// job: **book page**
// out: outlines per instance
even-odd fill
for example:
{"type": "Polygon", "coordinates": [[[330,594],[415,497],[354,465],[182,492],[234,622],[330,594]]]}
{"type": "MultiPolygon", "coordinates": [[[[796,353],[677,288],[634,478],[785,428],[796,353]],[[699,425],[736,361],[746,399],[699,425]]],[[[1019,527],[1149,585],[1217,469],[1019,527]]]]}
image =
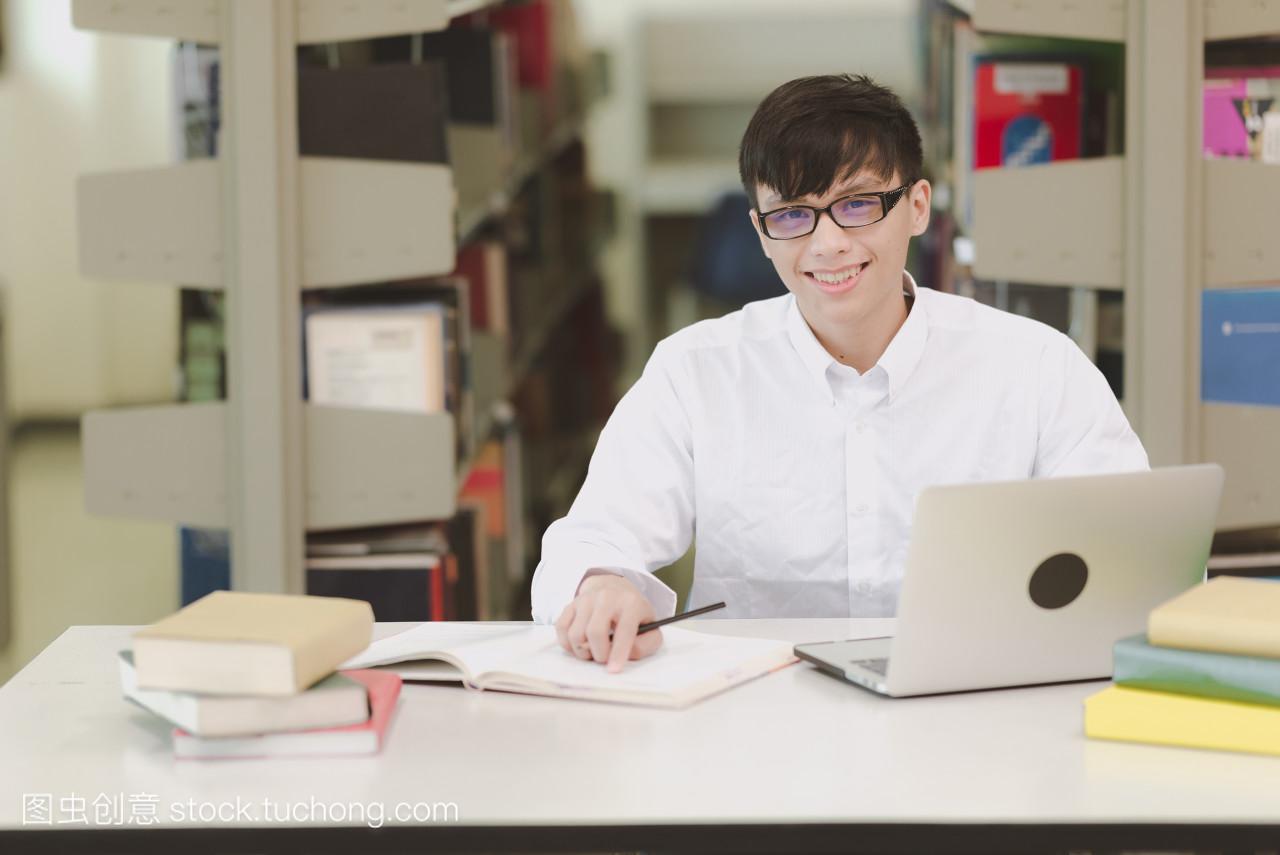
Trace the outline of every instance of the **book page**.
{"type": "MultiPolygon", "coordinates": [[[[522,644],[527,650],[522,654],[504,659],[487,655],[473,660],[470,649],[463,652],[467,666],[481,684],[485,673],[500,672],[546,682],[562,688],[599,690],[603,692],[638,692],[674,694],[708,682],[737,678],[741,669],[772,655],[785,658],[794,646],[789,642],[708,634],[672,627],[663,628],[664,644],[654,655],[640,660],[628,661],[620,673],[609,673],[602,664],[579,659],[559,647],[553,626],[536,626],[528,629],[522,644]]],[[[472,649],[489,655],[491,643],[472,649]]]]}
{"type": "Polygon", "coordinates": [[[435,654],[446,653],[456,656],[459,648],[478,641],[513,638],[527,632],[524,626],[509,626],[464,622],[428,622],[392,636],[374,642],[364,651],[341,665],[342,669],[364,668],[394,663],[433,658],[435,654]]]}

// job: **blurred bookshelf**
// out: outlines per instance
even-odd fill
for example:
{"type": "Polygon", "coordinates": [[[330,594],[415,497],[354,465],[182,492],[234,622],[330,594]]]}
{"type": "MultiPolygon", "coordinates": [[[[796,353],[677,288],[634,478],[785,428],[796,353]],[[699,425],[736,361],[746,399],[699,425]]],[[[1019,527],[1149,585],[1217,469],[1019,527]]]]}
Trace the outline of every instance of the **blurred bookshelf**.
{"type": "Polygon", "coordinates": [[[116,189],[120,176],[87,176],[81,184],[81,264],[90,275],[147,275],[182,287],[178,407],[92,413],[85,420],[87,501],[92,512],[166,518],[182,524],[183,601],[226,586],[368,598],[383,619],[502,619],[527,615],[527,590],[542,528],[565,511],[583,477],[596,434],[613,406],[618,346],[609,327],[595,259],[614,228],[611,196],[590,184],[582,126],[601,89],[601,62],[582,47],[571,4],[545,0],[521,2],[307,3],[247,11],[233,0],[211,3],[224,18],[218,30],[155,32],[152,19],[130,22],[131,4],[76,0],[77,25],[174,37],[175,163],[116,189]],[[220,190],[259,164],[246,160],[234,127],[241,45],[217,43],[248,21],[264,24],[292,11],[266,60],[290,50],[297,61],[276,80],[282,109],[296,104],[297,125],[280,133],[285,173],[297,175],[299,241],[282,236],[277,251],[298,266],[297,282],[277,281],[288,314],[297,317],[280,342],[298,386],[281,385],[275,401],[236,390],[236,371],[273,372],[237,353],[233,283],[219,264],[240,226],[219,204],[220,190]],[[284,443],[303,441],[295,481],[284,488],[285,515],[299,518],[288,566],[268,575],[239,573],[241,562],[269,563],[271,550],[252,551],[253,534],[239,531],[235,497],[253,477],[235,448],[235,419],[282,407],[300,411],[299,429],[282,434],[284,443]],[[195,241],[194,247],[147,244],[147,228],[195,241]],[[159,188],[125,211],[122,196],[148,179],[159,188]],[[560,485],[550,501],[542,487],[560,485]]]}
{"type": "Polygon", "coordinates": [[[1181,0],[1158,5],[1109,0],[1094,3],[975,0],[925,3],[926,76],[943,93],[930,102],[925,122],[956,239],[941,260],[941,286],[1042,320],[1071,335],[1108,378],[1157,466],[1213,460],[1228,474],[1210,572],[1262,566],[1280,550],[1280,389],[1265,364],[1280,359],[1280,262],[1273,237],[1280,195],[1280,7],[1246,0],[1181,0]],[[984,64],[999,64],[1005,90],[1023,95],[1022,111],[1038,119],[1042,136],[1024,132],[1024,146],[994,166],[981,152],[984,124],[995,120],[982,106],[984,64]],[[1074,153],[1043,150],[1026,159],[1026,150],[1065,129],[1081,142],[1074,153]],[[1080,131],[1062,123],[1051,100],[1080,92],[1080,131]]]}

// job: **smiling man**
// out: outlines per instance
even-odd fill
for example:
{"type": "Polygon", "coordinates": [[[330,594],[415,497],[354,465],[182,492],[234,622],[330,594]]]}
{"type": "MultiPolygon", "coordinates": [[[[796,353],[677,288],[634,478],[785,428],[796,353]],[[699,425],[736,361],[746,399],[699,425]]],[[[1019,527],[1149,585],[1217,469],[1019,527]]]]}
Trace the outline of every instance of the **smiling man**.
{"type": "Polygon", "coordinates": [[[638,624],[673,613],[676,594],[652,575],[697,542],[692,604],[727,601],[724,617],[874,617],[894,615],[909,539],[915,498],[927,485],[1131,471],[1148,468],[1147,456],[1103,377],[1071,340],[1043,324],[917,285],[905,269],[909,241],[929,226],[931,187],[922,177],[920,132],[896,95],[864,77],[840,75],[797,79],[778,88],[760,104],[743,137],[739,162],[753,225],[789,294],[687,328],[659,343],[641,378],[622,399],[600,436],[586,482],[567,516],[548,527],[532,591],[534,619],[554,625],[565,650],[617,670],[625,660],[649,655],[661,645],[659,630],[636,636],[638,624]]]}

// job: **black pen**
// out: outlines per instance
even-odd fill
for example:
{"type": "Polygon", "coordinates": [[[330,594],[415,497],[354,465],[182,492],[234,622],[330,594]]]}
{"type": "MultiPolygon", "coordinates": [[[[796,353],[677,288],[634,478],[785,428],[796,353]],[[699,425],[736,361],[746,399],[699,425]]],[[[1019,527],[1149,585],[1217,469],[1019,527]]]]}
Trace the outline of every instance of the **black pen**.
{"type": "Polygon", "coordinates": [[[722,601],[659,620],[642,624],[637,628],[637,634],[641,634],[668,624],[688,618],[704,614],[722,608],[726,607],[726,603],[722,601]]]}

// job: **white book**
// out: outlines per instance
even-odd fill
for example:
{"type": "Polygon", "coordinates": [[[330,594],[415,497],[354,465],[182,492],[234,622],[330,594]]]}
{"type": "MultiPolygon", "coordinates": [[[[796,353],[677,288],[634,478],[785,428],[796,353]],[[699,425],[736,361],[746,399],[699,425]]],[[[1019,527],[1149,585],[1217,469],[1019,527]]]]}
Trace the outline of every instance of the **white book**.
{"type": "Polygon", "coordinates": [[[382,666],[405,679],[457,680],[472,688],[670,708],[680,708],[797,661],[790,642],[714,635],[670,626],[663,628],[663,646],[651,657],[627,662],[620,673],[610,673],[599,663],[580,660],[560,648],[553,626],[512,626],[434,621],[373,643],[368,649],[342,665],[345,669],[382,666]]]}
{"type": "Polygon", "coordinates": [[[362,684],[336,672],[299,695],[280,697],[237,695],[203,695],[195,693],[139,688],[131,651],[123,650],[118,654],[121,688],[126,699],[192,734],[202,737],[224,737],[329,728],[365,722],[369,716],[367,693],[362,684]]]}
{"type": "Polygon", "coordinates": [[[441,565],[440,555],[416,552],[413,553],[378,553],[351,555],[310,556],[305,559],[305,569],[310,570],[352,570],[433,569],[441,565]]]}
{"type": "Polygon", "coordinates": [[[310,314],[305,320],[308,396],[312,403],[339,406],[421,412],[439,412],[445,410],[446,360],[445,306],[438,304],[419,304],[394,307],[327,309],[310,314]]]}
{"type": "Polygon", "coordinates": [[[365,755],[377,753],[383,745],[395,711],[401,687],[401,679],[395,675],[368,670],[355,670],[343,675],[360,684],[367,693],[369,713],[364,721],[343,726],[296,731],[210,738],[196,736],[179,728],[173,732],[174,756],[180,759],[216,759],[280,757],[365,755]]]}

